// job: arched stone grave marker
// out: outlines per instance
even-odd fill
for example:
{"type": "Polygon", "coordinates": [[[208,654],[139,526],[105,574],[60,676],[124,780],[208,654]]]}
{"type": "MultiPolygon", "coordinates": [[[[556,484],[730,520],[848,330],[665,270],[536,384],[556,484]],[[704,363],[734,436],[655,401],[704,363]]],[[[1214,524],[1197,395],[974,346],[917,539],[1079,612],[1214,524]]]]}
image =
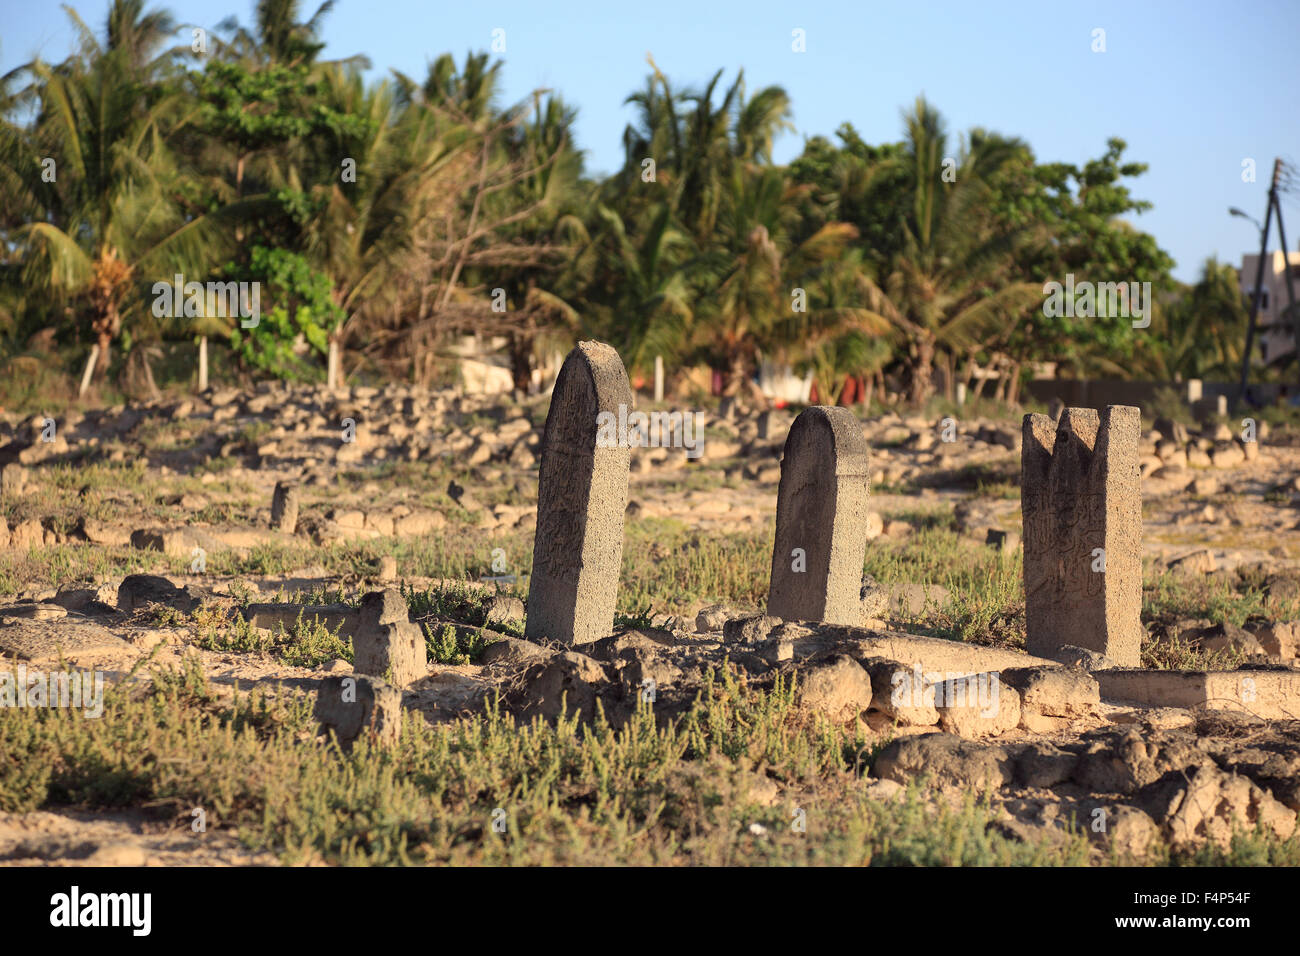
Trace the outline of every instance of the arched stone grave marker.
{"type": "Polygon", "coordinates": [[[618,418],[620,403],[630,410],[633,399],[626,371],[616,351],[605,343],[581,342],[566,357],[554,387],[542,445],[533,564],[527,607],[525,637],[536,640],[548,638],[568,644],[589,643],[611,633],[622,556],[624,517],[628,495],[630,449],[624,445],[598,444],[598,416],[605,411],[618,418]]]}
{"type": "Polygon", "coordinates": [[[767,613],[786,619],[856,625],[861,622],[861,590],[866,543],[869,487],[869,448],[858,420],[848,408],[815,405],[804,410],[791,427],[784,446],[778,495],[776,530],[767,613]]]}

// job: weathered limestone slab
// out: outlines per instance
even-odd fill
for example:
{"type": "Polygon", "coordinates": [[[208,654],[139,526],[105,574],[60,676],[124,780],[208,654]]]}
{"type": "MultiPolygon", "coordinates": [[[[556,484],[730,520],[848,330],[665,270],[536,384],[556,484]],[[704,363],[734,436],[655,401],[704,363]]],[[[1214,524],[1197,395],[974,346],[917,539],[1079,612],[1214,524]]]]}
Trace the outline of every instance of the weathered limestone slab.
{"type": "Polygon", "coordinates": [[[890,661],[909,669],[918,668],[926,674],[939,673],[951,676],[1029,667],[1060,668],[1055,662],[1015,651],[938,638],[855,627],[821,626],[806,635],[791,639],[774,634],[765,637],[758,649],[767,659],[777,662],[788,660],[800,661],[834,652],[842,652],[861,660],[876,658],[890,661]]]}
{"type": "Polygon", "coordinates": [[[794,422],[786,440],[782,462],[767,613],[788,620],[802,620],[851,625],[862,621],[860,598],[866,544],[869,485],[869,451],[860,423],[848,408],[815,406],[805,409],[794,422]]]}
{"type": "Polygon", "coordinates": [[[618,419],[620,404],[630,410],[633,400],[627,374],[615,349],[600,342],[580,342],[565,360],[554,387],[542,444],[533,563],[524,636],[532,640],[551,639],[567,644],[587,643],[606,636],[612,629],[623,544],[623,525],[628,493],[630,450],[625,443],[597,442],[598,418],[604,412],[618,419]]]}
{"type": "Polygon", "coordinates": [[[1243,712],[1267,719],[1300,719],[1300,670],[1279,667],[1223,671],[1185,671],[1142,669],[1118,669],[1093,672],[1091,676],[1097,680],[1102,699],[1115,703],[1127,703],[1153,707],[1200,708],[1243,712]]]}
{"type": "Polygon", "coordinates": [[[1066,408],[1058,424],[1042,414],[1024,416],[1022,452],[1022,502],[1028,652],[1050,658],[1061,646],[1074,645],[1105,654],[1122,667],[1139,664],[1141,640],[1141,490],[1139,465],[1140,413],[1134,406],[1108,406],[1101,415],[1091,409],[1066,408]]]}
{"type": "Polygon", "coordinates": [[[331,631],[337,631],[341,636],[353,638],[357,631],[359,617],[356,609],[342,604],[318,605],[307,605],[284,603],[262,603],[245,606],[239,612],[245,621],[255,628],[274,630],[279,627],[289,632],[301,616],[304,621],[316,621],[331,631]]]}
{"type": "Polygon", "coordinates": [[[116,636],[106,628],[88,621],[41,621],[7,617],[0,625],[0,655],[33,662],[56,662],[62,657],[128,651],[132,649],[130,644],[116,636]]]}
{"type": "Polygon", "coordinates": [[[385,678],[399,688],[427,675],[427,647],[420,626],[410,622],[407,604],[398,590],[389,588],[383,591],[368,593],[362,600],[352,644],[354,651],[354,673],[385,678]]]}
{"type": "Polygon", "coordinates": [[[138,529],[130,535],[130,544],[134,549],[159,551],[170,557],[188,559],[197,557],[197,552],[220,552],[227,547],[221,540],[205,530],[189,527],[174,528],[138,529]]]}

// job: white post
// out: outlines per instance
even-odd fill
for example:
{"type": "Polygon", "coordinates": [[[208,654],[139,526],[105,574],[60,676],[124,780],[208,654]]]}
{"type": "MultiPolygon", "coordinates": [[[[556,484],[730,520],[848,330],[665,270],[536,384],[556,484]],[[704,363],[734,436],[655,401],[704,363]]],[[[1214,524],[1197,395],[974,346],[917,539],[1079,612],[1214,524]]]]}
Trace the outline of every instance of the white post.
{"type": "Polygon", "coordinates": [[[964,406],[967,396],[967,387],[965,383],[956,383],[956,402],[959,407],[964,406]]]}
{"type": "Polygon", "coordinates": [[[339,358],[337,341],[331,337],[329,341],[329,348],[327,370],[327,387],[332,390],[338,387],[339,371],[339,358]]]}
{"type": "Polygon", "coordinates": [[[1199,379],[1189,379],[1186,384],[1187,386],[1187,400],[1190,405],[1203,399],[1203,382],[1199,379]]]}
{"type": "Polygon", "coordinates": [[[88,389],[91,381],[92,376],[100,351],[98,344],[92,345],[92,347],[81,381],[79,391],[79,397],[82,397],[88,389]]]}
{"type": "Polygon", "coordinates": [[[664,364],[661,356],[656,356],[654,367],[654,400],[662,403],[664,394],[664,364]]]}
{"type": "Polygon", "coordinates": [[[208,337],[205,335],[200,337],[199,343],[198,366],[198,390],[202,392],[208,389],[208,337]]]}

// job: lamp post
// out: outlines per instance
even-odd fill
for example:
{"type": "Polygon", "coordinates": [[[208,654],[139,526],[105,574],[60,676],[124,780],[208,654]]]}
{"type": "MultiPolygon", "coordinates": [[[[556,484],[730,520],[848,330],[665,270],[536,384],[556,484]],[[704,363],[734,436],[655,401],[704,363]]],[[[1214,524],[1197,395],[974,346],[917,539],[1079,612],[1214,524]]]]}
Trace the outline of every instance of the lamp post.
{"type": "Polygon", "coordinates": [[[1263,227],[1256,219],[1237,207],[1230,207],[1228,211],[1230,215],[1237,217],[1246,219],[1254,224],[1261,233],[1263,231],[1263,227]]]}

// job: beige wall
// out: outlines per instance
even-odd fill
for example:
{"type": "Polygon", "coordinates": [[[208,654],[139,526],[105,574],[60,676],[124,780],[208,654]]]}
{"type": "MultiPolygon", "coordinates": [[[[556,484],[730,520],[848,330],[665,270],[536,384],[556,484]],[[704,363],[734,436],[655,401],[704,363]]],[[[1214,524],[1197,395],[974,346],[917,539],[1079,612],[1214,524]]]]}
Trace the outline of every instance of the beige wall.
{"type": "MultiPolygon", "coordinates": [[[[1263,294],[1257,320],[1257,331],[1261,349],[1256,354],[1256,361],[1262,359],[1270,363],[1295,349],[1294,335],[1280,325],[1281,315],[1288,302],[1284,270],[1284,257],[1282,251],[1273,251],[1266,257],[1263,279],[1263,294]]],[[[1259,256],[1255,254],[1243,255],[1240,276],[1243,294],[1247,295],[1247,304],[1252,293],[1259,256]]],[[[1300,302],[1300,252],[1290,252],[1285,255],[1292,269],[1292,281],[1298,302],[1300,302]]]]}

